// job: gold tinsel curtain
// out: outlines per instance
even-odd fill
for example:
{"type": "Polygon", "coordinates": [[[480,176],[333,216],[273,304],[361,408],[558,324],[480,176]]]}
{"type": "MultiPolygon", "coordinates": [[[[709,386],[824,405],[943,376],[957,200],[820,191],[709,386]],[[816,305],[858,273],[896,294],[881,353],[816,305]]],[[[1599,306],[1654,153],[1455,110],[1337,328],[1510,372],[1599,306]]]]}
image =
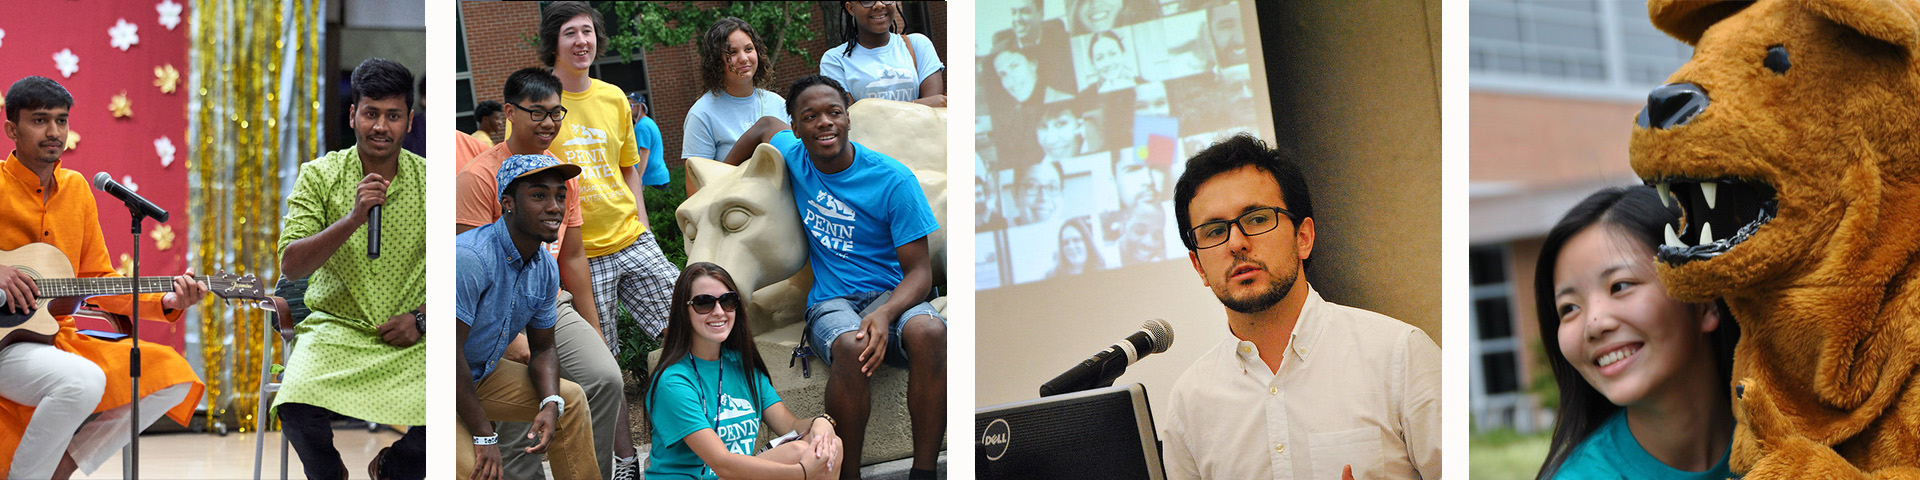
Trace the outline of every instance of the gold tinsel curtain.
{"type": "MultiPolygon", "coordinates": [[[[191,13],[192,33],[190,90],[194,95],[188,109],[189,208],[195,212],[189,260],[198,272],[224,271],[256,275],[268,286],[278,281],[280,219],[284,211],[283,188],[297,173],[298,163],[318,156],[322,143],[324,85],[322,31],[325,0],[236,1],[224,0],[194,0],[191,13]]],[[[248,302],[224,303],[211,296],[201,306],[200,334],[209,427],[220,423],[232,407],[237,431],[251,431],[261,407],[257,393],[263,355],[281,358],[277,342],[262,343],[267,314],[248,302]],[[222,398],[231,393],[230,404],[222,398]]]]}

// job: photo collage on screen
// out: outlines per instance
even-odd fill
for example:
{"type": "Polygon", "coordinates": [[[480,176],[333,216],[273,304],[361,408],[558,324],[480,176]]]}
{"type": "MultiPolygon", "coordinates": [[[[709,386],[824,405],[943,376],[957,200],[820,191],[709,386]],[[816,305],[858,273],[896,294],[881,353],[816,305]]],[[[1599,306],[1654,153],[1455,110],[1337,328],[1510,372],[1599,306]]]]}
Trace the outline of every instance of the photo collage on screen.
{"type": "Polygon", "coordinates": [[[1218,139],[1243,131],[1258,131],[1252,90],[1240,1],[1075,0],[1026,0],[1012,2],[1005,21],[980,20],[978,70],[974,195],[976,204],[976,288],[981,290],[1184,258],[1171,207],[1172,187],[1188,155],[1218,139]]]}

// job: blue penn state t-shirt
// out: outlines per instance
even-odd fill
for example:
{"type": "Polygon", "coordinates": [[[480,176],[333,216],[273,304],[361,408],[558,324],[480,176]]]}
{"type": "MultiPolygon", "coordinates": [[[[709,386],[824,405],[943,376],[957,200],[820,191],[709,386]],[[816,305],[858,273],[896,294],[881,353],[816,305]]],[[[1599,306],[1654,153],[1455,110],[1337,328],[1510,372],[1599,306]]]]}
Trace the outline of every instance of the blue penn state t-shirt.
{"type": "Polygon", "coordinates": [[[685,437],[702,429],[713,429],[731,454],[755,455],[755,444],[765,410],[781,401],[767,376],[755,372],[753,381],[757,386],[758,398],[749,389],[739,353],[723,349],[720,361],[708,361],[689,356],[661,370],[657,388],[647,408],[653,427],[651,460],[645,475],[667,478],[694,477],[708,479],[717,477],[684,441],[685,437]]]}
{"type": "Polygon", "coordinates": [[[935,232],[939,227],[916,178],[907,167],[886,155],[849,140],[856,153],[852,165],[839,173],[825,174],[816,169],[800,139],[790,130],[777,133],[769,143],[784,154],[796,203],[809,239],[809,257],[816,278],[808,297],[809,305],[852,293],[890,290],[898,286],[903,277],[896,248],[935,232]]]}

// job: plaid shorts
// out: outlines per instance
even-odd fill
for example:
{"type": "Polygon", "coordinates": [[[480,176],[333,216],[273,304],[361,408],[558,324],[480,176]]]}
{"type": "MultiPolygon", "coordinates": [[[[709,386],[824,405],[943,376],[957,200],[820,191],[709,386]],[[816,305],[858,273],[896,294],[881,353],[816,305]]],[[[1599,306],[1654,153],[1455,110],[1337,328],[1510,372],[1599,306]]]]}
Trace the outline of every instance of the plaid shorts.
{"type": "Polygon", "coordinates": [[[657,338],[666,325],[673,286],[680,272],[662,253],[650,231],[642,234],[628,247],[612,254],[589,258],[589,266],[592,272],[593,292],[602,332],[607,338],[612,353],[619,355],[620,344],[617,340],[617,315],[614,309],[617,303],[631,314],[646,335],[657,338]]]}

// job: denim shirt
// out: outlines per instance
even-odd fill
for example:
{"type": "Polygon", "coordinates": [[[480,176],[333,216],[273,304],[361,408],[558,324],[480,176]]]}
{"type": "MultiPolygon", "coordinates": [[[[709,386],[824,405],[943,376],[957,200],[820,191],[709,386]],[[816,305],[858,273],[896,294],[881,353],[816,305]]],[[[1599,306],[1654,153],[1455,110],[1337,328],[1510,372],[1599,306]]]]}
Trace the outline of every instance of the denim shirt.
{"type": "Polygon", "coordinates": [[[526,260],[522,260],[509,235],[503,217],[494,222],[457,235],[456,317],[471,328],[464,349],[465,361],[471,370],[473,381],[477,383],[493,371],[508,346],[518,333],[526,329],[551,329],[557,321],[554,306],[560,282],[556,264],[551,255],[543,255],[544,250],[538,250],[526,260]]]}

